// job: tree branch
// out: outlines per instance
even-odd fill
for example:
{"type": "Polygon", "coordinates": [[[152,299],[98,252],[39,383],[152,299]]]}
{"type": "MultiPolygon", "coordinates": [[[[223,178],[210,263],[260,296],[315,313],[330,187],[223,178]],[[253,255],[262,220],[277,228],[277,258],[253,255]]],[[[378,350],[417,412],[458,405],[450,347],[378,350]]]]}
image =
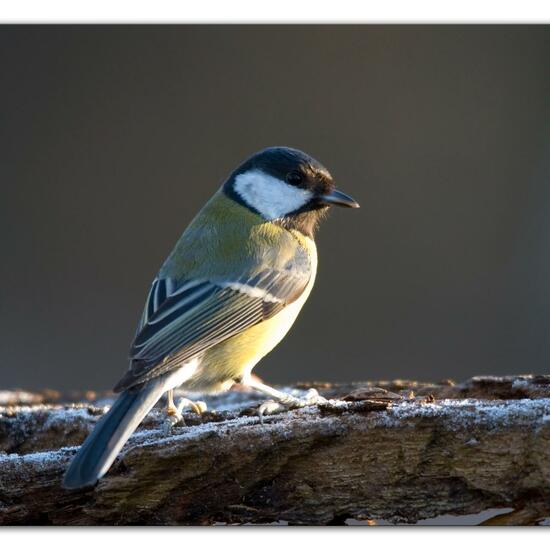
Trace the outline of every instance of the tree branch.
{"type": "Polygon", "coordinates": [[[253,523],[288,522],[292,524],[340,524],[352,519],[411,523],[448,514],[456,515],[477,514],[489,509],[507,509],[507,513],[485,520],[489,523],[537,524],[550,514],[550,376],[497,377],[479,377],[456,386],[449,381],[434,385],[408,381],[376,382],[377,390],[364,383],[344,385],[314,384],[325,397],[345,397],[347,404],[340,407],[311,407],[268,417],[262,426],[251,407],[262,401],[258,395],[239,391],[205,399],[216,409],[201,416],[184,414],[186,425],[165,434],[163,410],[154,409],[124,448],[111,470],[94,489],[66,492],[60,486],[63,473],[76,450],[110,402],[110,396],[72,395],[78,402],[70,404],[57,392],[0,392],[0,524],[56,524],[69,525],[253,523]]]}

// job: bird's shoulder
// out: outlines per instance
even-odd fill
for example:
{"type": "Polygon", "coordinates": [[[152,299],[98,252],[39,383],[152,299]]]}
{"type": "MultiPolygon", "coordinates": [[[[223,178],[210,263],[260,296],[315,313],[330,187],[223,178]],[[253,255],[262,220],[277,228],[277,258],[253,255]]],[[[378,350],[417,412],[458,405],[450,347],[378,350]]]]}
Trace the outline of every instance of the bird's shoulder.
{"type": "Polygon", "coordinates": [[[242,206],[228,197],[220,190],[203,208],[183,233],[159,272],[159,278],[170,278],[174,280],[188,280],[192,278],[215,280],[242,277],[248,273],[252,278],[258,272],[268,269],[279,271],[308,272],[316,258],[315,242],[298,231],[286,229],[275,223],[264,220],[261,216],[242,206]]]}

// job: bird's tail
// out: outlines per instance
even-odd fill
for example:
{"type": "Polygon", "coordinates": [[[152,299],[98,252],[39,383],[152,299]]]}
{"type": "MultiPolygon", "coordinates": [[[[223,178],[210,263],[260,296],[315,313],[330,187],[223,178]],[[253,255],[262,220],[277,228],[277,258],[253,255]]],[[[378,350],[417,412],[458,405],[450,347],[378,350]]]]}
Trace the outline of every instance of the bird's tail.
{"type": "Polygon", "coordinates": [[[165,382],[162,378],[149,381],[137,389],[132,388],[121,393],[108,412],[102,417],[75,456],[70,465],[64,477],[63,486],[67,489],[74,489],[92,485],[108,471],[122,447],[140,423],[166,390],[165,382]]]}

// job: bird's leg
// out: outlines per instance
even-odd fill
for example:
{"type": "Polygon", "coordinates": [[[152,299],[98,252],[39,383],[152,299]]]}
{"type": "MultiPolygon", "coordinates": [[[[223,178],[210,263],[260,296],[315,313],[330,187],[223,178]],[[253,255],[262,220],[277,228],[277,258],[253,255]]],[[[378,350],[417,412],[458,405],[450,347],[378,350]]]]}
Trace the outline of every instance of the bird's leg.
{"type": "MultiPolygon", "coordinates": [[[[178,411],[173,399],[174,391],[175,390],[171,389],[167,391],[167,408],[166,412],[169,417],[173,417],[178,415],[178,411]]],[[[180,416],[181,418],[181,413],[180,416]]]]}
{"type": "Polygon", "coordinates": [[[186,398],[180,398],[176,407],[173,398],[174,394],[174,390],[172,389],[167,391],[167,414],[168,428],[172,427],[183,419],[182,412],[187,407],[191,409],[199,415],[207,410],[207,406],[205,402],[201,401],[194,402],[186,398]]]}
{"type": "Polygon", "coordinates": [[[299,408],[322,403],[327,403],[327,400],[323,397],[313,388],[309,389],[303,398],[298,398],[286,393],[282,392],[253,379],[249,377],[245,377],[241,383],[249,387],[267,395],[273,399],[265,402],[259,407],[258,412],[261,422],[265,414],[272,414],[287,409],[299,408]]]}

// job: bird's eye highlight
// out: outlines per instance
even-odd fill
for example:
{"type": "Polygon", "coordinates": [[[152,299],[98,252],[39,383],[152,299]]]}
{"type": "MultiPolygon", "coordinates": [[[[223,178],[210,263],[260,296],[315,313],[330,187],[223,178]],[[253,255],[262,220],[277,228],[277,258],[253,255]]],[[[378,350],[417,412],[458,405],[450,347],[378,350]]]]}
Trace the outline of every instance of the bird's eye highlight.
{"type": "Polygon", "coordinates": [[[287,174],[286,179],[289,184],[294,185],[300,185],[304,180],[304,175],[300,172],[296,171],[292,171],[287,174]]]}

